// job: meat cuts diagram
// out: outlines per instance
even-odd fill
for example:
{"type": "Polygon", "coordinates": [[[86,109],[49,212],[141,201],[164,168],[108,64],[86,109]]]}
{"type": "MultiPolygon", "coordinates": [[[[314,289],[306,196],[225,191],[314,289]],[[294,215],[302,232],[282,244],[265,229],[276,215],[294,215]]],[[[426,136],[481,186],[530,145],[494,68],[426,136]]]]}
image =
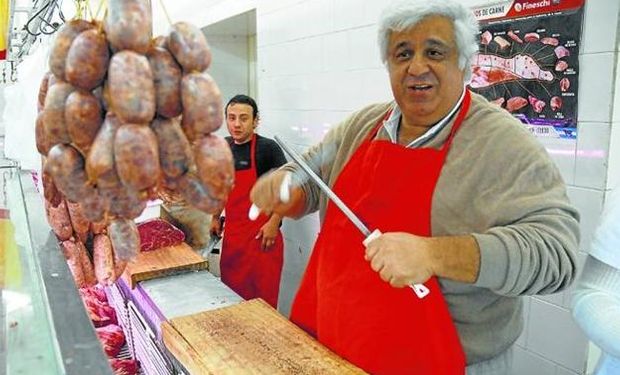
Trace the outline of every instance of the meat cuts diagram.
{"type": "Polygon", "coordinates": [[[577,113],[578,65],[579,44],[583,14],[583,0],[565,1],[561,3],[553,0],[533,1],[515,1],[473,10],[481,25],[479,51],[472,63],[472,76],[469,86],[472,90],[484,96],[493,103],[505,109],[518,118],[536,135],[564,138],[576,138],[577,113]]]}
{"type": "Polygon", "coordinates": [[[481,88],[488,87],[495,84],[521,80],[536,80],[550,82],[554,81],[554,75],[552,71],[542,69],[532,57],[528,55],[517,55],[511,58],[503,58],[496,55],[486,54],[478,54],[474,60],[473,77],[469,87],[476,88],[481,88]]]}

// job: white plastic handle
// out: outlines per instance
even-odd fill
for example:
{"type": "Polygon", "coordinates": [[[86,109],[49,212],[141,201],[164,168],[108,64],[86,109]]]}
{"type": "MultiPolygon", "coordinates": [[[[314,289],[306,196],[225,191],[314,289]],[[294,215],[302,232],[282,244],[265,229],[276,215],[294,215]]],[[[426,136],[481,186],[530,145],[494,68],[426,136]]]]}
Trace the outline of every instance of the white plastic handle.
{"type": "Polygon", "coordinates": [[[254,204],[252,204],[249,211],[248,215],[249,219],[253,221],[257,219],[260,213],[260,209],[254,204]]]}
{"type": "MultiPolygon", "coordinates": [[[[412,284],[408,286],[414,291],[418,298],[422,299],[428,295],[431,291],[423,284],[412,284]]],[[[370,242],[379,237],[382,233],[380,230],[376,229],[362,242],[366,248],[370,242]]]]}
{"type": "Polygon", "coordinates": [[[414,291],[417,296],[421,299],[427,296],[430,292],[430,290],[423,284],[413,284],[408,286],[414,291]]]}
{"type": "MultiPolygon", "coordinates": [[[[280,201],[284,203],[288,203],[290,199],[290,188],[292,180],[292,172],[286,172],[279,190],[279,195],[280,201]]],[[[260,213],[260,209],[254,204],[252,204],[248,213],[249,219],[253,221],[258,217],[260,213]]]]}
{"type": "Polygon", "coordinates": [[[280,187],[279,196],[280,200],[284,203],[288,203],[290,199],[290,188],[292,181],[292,173],[288,171],[287,171],[282,181],[282,183],[280,187]]]}

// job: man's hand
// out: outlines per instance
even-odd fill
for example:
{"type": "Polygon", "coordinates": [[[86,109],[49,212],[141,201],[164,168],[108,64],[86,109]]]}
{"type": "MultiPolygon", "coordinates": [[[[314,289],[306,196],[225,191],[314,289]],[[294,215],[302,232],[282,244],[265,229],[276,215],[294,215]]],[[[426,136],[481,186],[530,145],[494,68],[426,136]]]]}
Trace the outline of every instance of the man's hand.
{"type": "Polygon", "coordinates": [[[368,244],[365,254],[365,259],[369,261],[372,269],[379,273],[380,277],[394,287],[404,287],[411,284],[424,283],[431,277],[435,275],[432,253],[433,242],[432,238],[419,237],[408,233],[400,233],[387,233],[383,234],[368,244]]]}
{"type": "Polygon", "coordinates": [[[210,229],[210,234],[219,237],[223,236],[222,235],[222,230],[223,230],[220,219],[220,215],[213,215],[211,220],[210,229]]]}
{"type": "Polygon", "coordinates": [[[394,232],[383,234],[370,242],[366,248],[365,259],[369,261],[372,269],[379,273],[381,278],[395,287],[402,287],[412,284],[420,284],[426,282],[430,277],[435,276],[466,283],[473,283],[477,280],[480,267],[480,250],[474,237],[470,235],[431,237],[422,237],[407,233],[394,232]]]}
{"type": "Polygon", "coordinates": [[[279,230],[280,218],[278,214],[273,214],[271,218],[261,227],[256,237],[257,240],[261,240],[261,250],[268,250],[272,247],[276,240],[279,230]]]}
{"type": "Polygon", "coordinates": [[[279,170],[265,174],[259,178],[253,187],[250,193],[250,198],[253,203],[260,211],[269,215],[275,213],[281,216],[298,217],[302,213],[305,200],[304,192],[300,187],[291,182],[290,176],[290,172],[279,170]]]}

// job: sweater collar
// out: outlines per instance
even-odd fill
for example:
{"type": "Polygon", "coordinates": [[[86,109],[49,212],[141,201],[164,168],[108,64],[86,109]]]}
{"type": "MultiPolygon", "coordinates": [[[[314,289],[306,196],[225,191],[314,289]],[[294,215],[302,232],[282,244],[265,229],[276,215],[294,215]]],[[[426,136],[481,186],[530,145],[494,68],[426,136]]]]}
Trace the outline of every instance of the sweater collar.
{"type": "MultiPolygon", "coordinates": [[[[464,87],[462,94],[457,102],[447,115],[429,129],[423,134],[409,143],[406,147],[411,148],[420,147],[433,138],[446,126],[462,104],[465,94],[465,89],[464,87]]],[[[401,110],[396,102],[394,102],[390,117],[385,121],[383,125],[392,143],[398,143],[398,128],[402,114],[401,110]]]]}

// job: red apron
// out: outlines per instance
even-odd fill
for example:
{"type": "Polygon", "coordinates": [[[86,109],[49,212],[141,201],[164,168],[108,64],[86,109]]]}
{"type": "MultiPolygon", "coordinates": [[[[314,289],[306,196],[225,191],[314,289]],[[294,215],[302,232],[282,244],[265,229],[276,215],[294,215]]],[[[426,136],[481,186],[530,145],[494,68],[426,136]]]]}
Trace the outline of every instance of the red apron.
{"type": "Polygon", "coordinates": [[[250,152],[251,160],[250,169],[235,171],[235,184],[229,196],[225,209],[226,219],[220,264],[221,280],[244,299],[261,298],[276,309],[283,261],[283,240],[280,230],[274,244],[266,250],[261,249],[261,239],[255,238],[261,227],[270,219],[265,215],[260,215],[254,222],[247,217],[251,204],[249,193],[257,178],[255,154],[256,136],[254,135],[251,140],[250,152]]]}
{"type": "MultiPolygon", "coordinates": [[[[373,374],[462,375],[465,371],[465,358],[458,336],[436,278],[432,278],[425,283],[431,294],[420,300],[410,288],[394,288],[382,280],[365,259],[364,237],[331,201],[327,208],[325,219],[299,290],[292,306],[291,320],[316,337],[322,343],[352,363],[373,374]]],[[[427,148],[408,148],[383,140],[373,140],[384,120],[380,121],[344,167],[334,185],[334,190],[357,215],[372,229],[376,228],[384,232],[406,232],[422,236],[431,236],[431,206],[433,193],[452,140],[468,111],[471,98],[467,92],[449,138],[439,150],[427,148]]]]}

